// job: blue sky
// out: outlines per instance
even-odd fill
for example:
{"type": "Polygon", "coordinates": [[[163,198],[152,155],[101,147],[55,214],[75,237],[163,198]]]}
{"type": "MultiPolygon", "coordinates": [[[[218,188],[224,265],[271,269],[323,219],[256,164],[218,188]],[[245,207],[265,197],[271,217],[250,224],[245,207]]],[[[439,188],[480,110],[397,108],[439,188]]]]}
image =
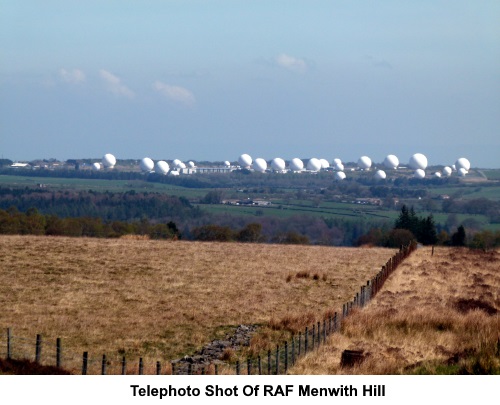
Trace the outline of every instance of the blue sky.
{"type": "Polygon", "coordinates": [[[496,1],[261,1],[193,1],[189,0],[141,1],[1,1],[0,11],[0,155],[17,161],[41,158],[99,158],[109,152],[120,158],[235,160],[242,153],[269,159],[279,156],[285,159],[313,157],[354,161],[363,154],[380,163],[387,154],[396,154],[404,164],[414,152],[426,153],[430,164],[450,164],[463,155],[476,167],[500,167],[500,2],[496,1]]]}

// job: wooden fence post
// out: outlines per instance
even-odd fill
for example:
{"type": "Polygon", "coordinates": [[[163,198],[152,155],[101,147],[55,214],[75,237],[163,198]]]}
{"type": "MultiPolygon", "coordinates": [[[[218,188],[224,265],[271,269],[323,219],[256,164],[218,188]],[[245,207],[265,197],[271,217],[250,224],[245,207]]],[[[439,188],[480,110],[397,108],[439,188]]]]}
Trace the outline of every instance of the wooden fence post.
{"type": "Polygon", "coordinates": [[[251,375],[251,359],[249,358],[247,358],[247,375],[251,375]]]}
{"type": "Polygon", "coordinates": [[[298,357],[300,357],[301,353],[301,348],[302,334],[303,333],[299,332],[298,343],[298,357]]]}
{"type": "Polygon", "coordinates": [[[156,374],[159,375],[161,374],[161,365],[160,361],[157,361],[156,366],[156,374]]]}
{"type": "Polygon", "coordinates": [[[106,356],[107,355],[103,354],[102,359],[101,371],[101,375],[106,375],[106,356]]]}
{"type": "Polygon", "coordinates": [[[57,338],[56,341],[56,366],[57,368],[61,368],[61,357],[62,351],[61,342],[61,338],[57,338]]]}
{"type": "Polygon", "coordinates": [[[285,341],[284,346],[285,353],[284,364],[284,369],[285,367],[284,373],[287,374],[288,368],[288,343],[289,342],[285,341]]]}
{"type": "Polygon", "coordinates": [[[11,329],[9,328],[7,328],[7,359],[11,359],[11,329]]]}
{"type": "Polygon", "coordinates": [[[306,327],[305,330],[305,335],[304,350],[304,354],[307,354],[308,348],[308,327],[306,327]]]}
{"type": "Polygon", "coordinates": [[[41,349],[42,349],[41,345],[42,343],[40,334],[37,334],[36,338],[35,357],[35,361],[36,363],[40,363],[41,353],[41,349]]]}
{"type": "Polygon", "coordinates": [[[338,319],[337,312],[334,313],[333,324],[333,330],[335,333],[338,329],[338,319]]]}
{"type": "Polygon", "coordinates": [[[320,330],[321,324],[318,320],[317,325],[317,347],[319,348],[321,341],[321,332],[320,330]]]}
{"type": "Polygon", "coordinates": [[[296,336],[292,335],[292,346],[291,353],[292,351],[291,363],[292,365],[295,364],[295,337],[296,336]]]}
{"type": "Polygon", "coordinates": [[[275,357],[276,363],[276,375],[279,375],[279,345],[277,345],[276,348],[276,359],[275,357]]]}
{"type": "Polygon", "coordinates": [[[316,336],[315,329],[315,324],[313,324],[312,329],[312,348],[314,351],[315,343],[316,336]]]}
{"type": "Polygon", "coordinates": [[[122,367],[121,374],[124,375],[126,374],[126,360],[125,356],[123,356],[122,361],[122,367]]]}
{"type": "Polygon", "coordinates": [[[83,354],[82,371],[82,375],[86,375],[87,374],[88,360],[88,352],[84,352],[83,354]]]}
{"type": "Polygon", "coordinates": [[[326,343],[326,335],[327,337],[326,328],[326,320],[323,320],[323,343],[326,343]]]}
{"type": "Polygon", "coordinates": [[[268,375],[271,375],[271,351],[272,350],[268,349],[268,375]]]}
{"type": "Polygon", "coordinates": [[[143,375],[144,369],[143,360],[142,356],[139,360],[139,368],[138,373],[139,375],[143,375]]]}
{"type": "Polygon", "coordinates": [[[261,361],[261,357],[259,354],[258,359],[258,374],[261,375],[262,375],[262,368],[261,361]]]}
{"type": "Polygon", "coordinates": [[[240,375],[240,363],[238,359],[236,362],[236,375],[240,375]]]}

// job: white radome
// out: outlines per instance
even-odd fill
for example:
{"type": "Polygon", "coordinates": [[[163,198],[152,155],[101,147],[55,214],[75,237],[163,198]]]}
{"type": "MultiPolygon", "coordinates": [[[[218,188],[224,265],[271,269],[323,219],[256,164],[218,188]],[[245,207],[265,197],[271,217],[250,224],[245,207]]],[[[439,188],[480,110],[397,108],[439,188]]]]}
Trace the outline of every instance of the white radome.
{"type": "Polygon", "coordinates": [[[100,170],[101,168],[101,164],[97,162],[96,162],[92,164],[92,169],[96,171],[100,170]]]}
{"type": "Polygon", "coordinates": [[[165,175],[166,174],[168,173],[170,169],[169,164],[165,161],[161,160],[156,163],[155,168],[156,173],[165,175]]]}
{"type": "Polygon", "coordinates": [[[421,179],[425,178],[425,171],[422,169],[416,169],[414,173],[414,178],[421,179]]]}
{"type": "Polygon", "coordinates": [[[468,159],[462,157],[462,158],[457,159],[455,166],[458,170],[461,168],[465,169],[468,172],[470,169],[470,163],[468,159]]]}
{"type": "Polygon", "coordinates": [[[188,165],[190,168],[194,168],[195,167],[195,163],[193,161],[189,161],[188,164],[188,165]]]}
{"type": "Polygon", "coordinates": [[[324,159],[320,159],[321,167],[322,169],[326,169],[330,167],[330,165],[328,161],[329,160],[324,159]]]}
{"type": "Polygon", "coordinates": [[[334,178],[335,176],[335,180],[340,181],[345,179],[346,177],[345,173],[342,171],[338,171],[337,173],[336,171],[334,178]]]}
{"type": "Polygon", "coordinates": [[[333,165],[342,164],[342,162],[340,158],[334,158],[333,161],[333,165]]]}
{"type": "Polygon", "coordinates": [[[238,161],[241,167],[244,168],[248,168],[250,167],[252,163],[252,159],[250,155],[246,154],[242,154],[239,158],[238,161]]]}
{"type": "Polygon", "coordinates": [[[435,172],[434,175],[435,177],[440,178],[442,177],[442,174],[439,172],[435,172]]]}
{"type": "Polygon", "coordinates": [[[109,154],[105,154],[102,160],[102,163],[105,168],[113,168],[116,164],[116,159],[114,155],[107,153],[109,154]]]}
{"type": "Polygon", "coordinates": [[[344,165],[340,162],[334,162],[334,169],[338,171],[344,171],[344,165]]]}
{"type": "Polygon", "coordinates": [[[281,158],[277,157],[278,158],[274,158],[271,162],[271,168],[276,171],[281,172],[285,170],[286,165],[285,161],[281,158]]]}
{"type": "Polygon", "coordinates": [[[224,166],[229,167],[231,166],[231,163],[229,161],[225,161],[224,164],[224,166]]]}
{"type": "Polygon", "coordinates": [[[293,158],[290,163],[290,170],[295,171],[295,172],[303,170],[304,166],[304,165],[301,159],[297,158],[293,158]]]}
{"type": "Polygon", "coordinates": [[[371,167],[372,163],[371,159],[367,156],[363,156],[359,158],[357,163],[359,168],[364,170],[368,170],[371,167]]]}
{"type": "Polygon", "coordinates": [[[179,176],[179,174],[180,174],[178,170],[171,170],[169,173],[169,175],[174,176],[179,176]]]}
{"type": "Polygon", "coordinates": [[[312,158],[308,161],[307,166],[307,170],[315,172],[319,171],[321,168],[321,163],[319,159],[315,158],[312,158]]]}
{"type": "Polygon", "coordinates": [[[399,165],[399,159],[394,155],[387,155],[383,163],[386,168],[391,169],[397,169],[397,168],[399,165]]]}
{"type": "Polygon", "coordinates": [[[153,160],[148,157],[146,157],[141,160],[139,165],[141,170],[145,172],[149,172],[153,170],[154,166],[154,164],[153,160]]]}
{"type": "Polygon", "coordinates": [[[456,171],[457,169],[455,164],[454,163],[451,167],[453,171],[456,171]]]}
{"type": "Polygon", "coordinates": [[[459,176],[464,177],[468,174],[468,171],[464,168],[462,167],[458,169],[458,172],[459,176]]]}
{"type": "Polygon", "coordinates": [[[415,153],[417,154],[412,155],[409,161],[409,165],[412,169],[416,170],[420,169],[421,170],[425,170],[428,164],[428,162],[426,156],[420,153],[415,153]]]}
{"type": "Polygon", "coordinates": [[[256,158],[253,164],[253,169],[258,172],[265,172],[267,168],[267,162],[262,158],[256,158]]]}
{"type": "Polygon", "coordinates": [[[448,166],[447,166],[443,168],[443,173],[444,175],[449,177],[452,173],[452,168],[448,166]]]}
{"type": "Polygon", "coordinates": [[[375,174],[375,178],[381,180],[386,179],[386,175],[385,171],[381,170],[377,170],[375,174]]]}
{"type": "Polygon", "coordinates": [[[179,159],[174,159],[172,163],[173,167],[176,168],[180,168],[182,163],[184,163],[179,159]]]}

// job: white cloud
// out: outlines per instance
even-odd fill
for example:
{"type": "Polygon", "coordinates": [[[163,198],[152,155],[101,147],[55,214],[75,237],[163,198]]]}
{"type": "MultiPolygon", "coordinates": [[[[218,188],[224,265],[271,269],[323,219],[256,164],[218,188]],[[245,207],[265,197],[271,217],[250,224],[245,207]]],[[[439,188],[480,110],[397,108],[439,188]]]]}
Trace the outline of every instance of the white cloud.
{"type": "Polygon", "coordinates": [[[122,83],[120,78],[105,70],[101,69],[99,73],[101,78],[103,79],[106,84],[107,89],[114,94],[119,96],[123,96],[129,98],[133,98],[135,95],[133,91],[132,91],[126,86],[122,83]]]}
{"type": "Polygon", "coordinates": [[[153,85],[153,89],[174,102],[178,102],[185,105],[190,106],[194,105],[196,100],[192,92],[185,88],[178,86],[169,85],[159,81],[156,81],[153,85]]]}
{"type": "Polygon", "coordinates": [[[59,75],[61,79],[61,80],[68,83],[77,84],[84,82],[86,78],[85,73],[81,70],[79,69],[67,70],[63,68],[59,70],[59,75]]]}
{"type": "Polygon", "coordinates": [[[294,72],[300,73],[304,73],[307,68],[306,62],[302,59],[298,58],[285,54],[279,54],[275,59],[276,63],[280,66],[294,72]]]}

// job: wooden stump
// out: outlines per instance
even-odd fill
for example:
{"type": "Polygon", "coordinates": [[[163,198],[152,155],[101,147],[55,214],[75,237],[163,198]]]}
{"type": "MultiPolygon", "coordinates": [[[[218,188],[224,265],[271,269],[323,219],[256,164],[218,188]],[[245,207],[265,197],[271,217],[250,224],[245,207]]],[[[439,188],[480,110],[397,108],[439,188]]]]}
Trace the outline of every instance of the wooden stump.
{"type": "Polygon", "coordinates": [[[364,353],[363,351],[353,350],[345,350],[342,352],[341,359],[341,367],[351,367],[357,364],[360,364],[365,358],[364,353]]]}

